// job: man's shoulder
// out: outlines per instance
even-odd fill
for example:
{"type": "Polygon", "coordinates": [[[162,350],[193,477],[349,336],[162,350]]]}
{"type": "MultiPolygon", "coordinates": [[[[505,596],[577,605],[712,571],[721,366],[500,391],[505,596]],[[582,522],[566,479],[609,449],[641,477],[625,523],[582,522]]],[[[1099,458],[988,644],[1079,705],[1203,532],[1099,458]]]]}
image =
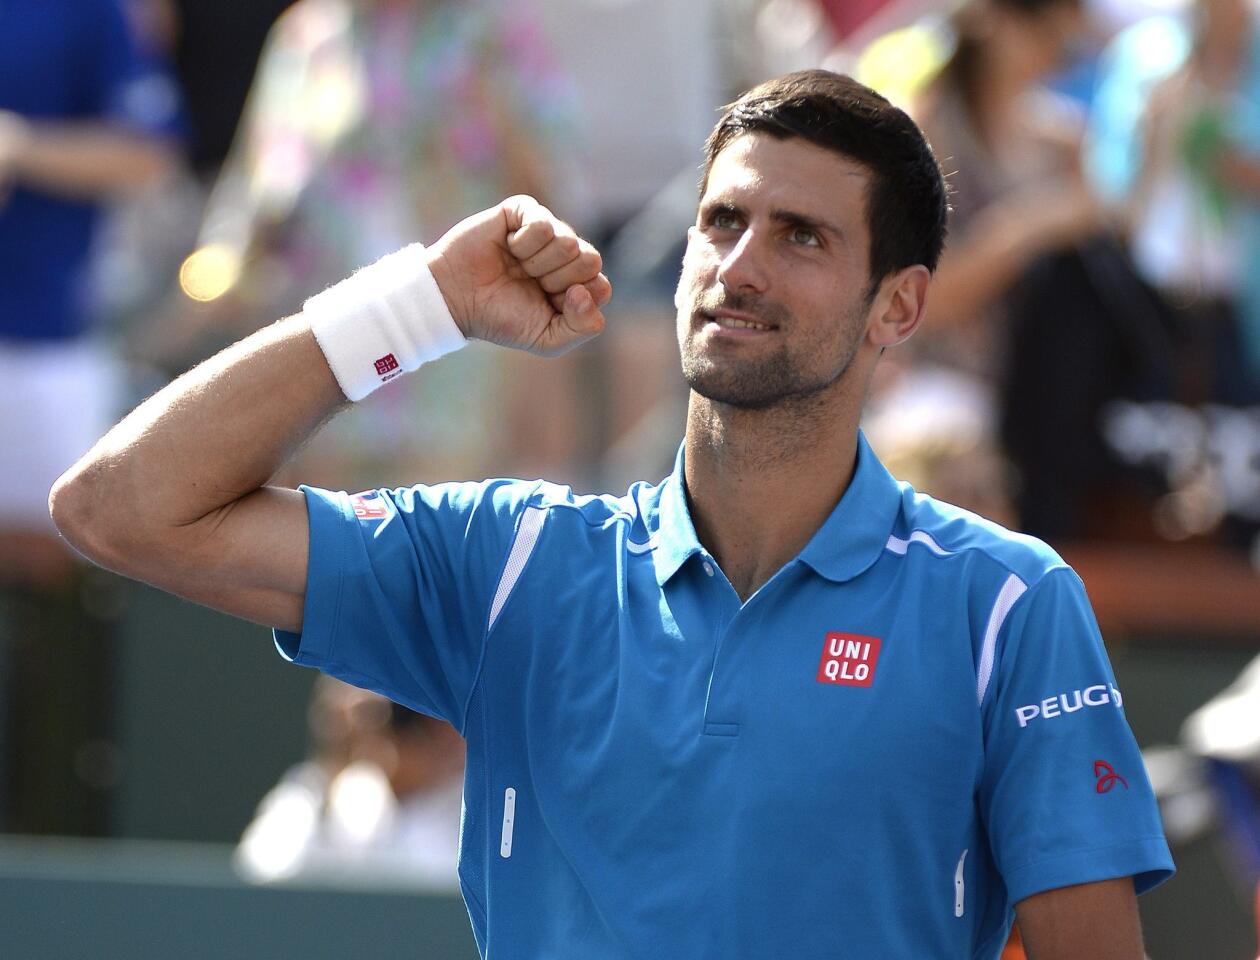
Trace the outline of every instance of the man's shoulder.
{"type": "Polygon", "coordinates": [[[532,489],[525,506],[547,513],[548,523],[556,527],[562,526],[574,535],[597,538],[619,529],[633,541],[648,539],[659,505],[663,484],[640,481],[633,483],[625,494],[578,494],[569,485],[540,481],[532,489]]]}
{"type": "Polygon", "coordinates": [[[402,512],[411,512],[423,506],[452,514],[476,513],[515,525],[524,513],[531,510],[569,520],[591,529],[603,529],[621,519],[632,522],[641,521],[645,512],[654,509],[660,486],[638,481],[624,495],[576,493],[570,485],[539,479],[534,480],[495,478],[477,481],[457,481],[368,492],[352,496],[351,501],[386,495],[402,512]]]}
{"type": "Polygon", "coordinates": [[[1055,569],[1066,568],[1067,564],[1053,548],[1038,538],[1017,532],[966,509],[921,493],[902,482],[901,510],[888,547],[897,552],[904,552],[917,542],[939,557],[981,557],[984,563],[998,566],[1030,586],[1055,569]]]}

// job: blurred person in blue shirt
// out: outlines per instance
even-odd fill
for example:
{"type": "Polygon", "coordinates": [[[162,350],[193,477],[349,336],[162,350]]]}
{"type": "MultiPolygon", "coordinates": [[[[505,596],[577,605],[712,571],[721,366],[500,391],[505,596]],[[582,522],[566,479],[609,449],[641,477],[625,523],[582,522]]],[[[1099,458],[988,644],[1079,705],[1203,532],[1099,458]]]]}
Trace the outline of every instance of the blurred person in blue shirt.
{"type": "Polygon", "coordinates": [[[0,770],[0,811],[6,829],[28,832],[96,833],[105,829],[107,813],[101,792],[110,786],[109,747],[100,739],[106,726],[109,626],[101,579],[82,575],[46,518],[47,493],[58,472],[84,452],[117,411],[119,376],[109,352],[93,335],[93,294],[89,280],[98,225],[108,201],[158,180],[177,166],[181,125],[180,97],[172,80],[143,43],[130,15],[140,12],[115,0],[3,0],[0,4],[0,602],[5,628],[0,647],[5,684],[2,691],[7,766],[0,770]]]}
{"type": "Polygon", "coordinates": [[[6,387],[0,394],[0,581],[52,584],[64,577],[69,556],[60,549],[45,516],[47,491],[56,475],[87,448],[114,414],[114,373],[107,357],[89,337],[92,298],[87,280],[94,233],[106,199],[162,177],[177,161],[176,143],[181,129],[178,91],[170,77],[140,43],[119,0],[5,0],[0,5],[0,380],[6,387]]]}

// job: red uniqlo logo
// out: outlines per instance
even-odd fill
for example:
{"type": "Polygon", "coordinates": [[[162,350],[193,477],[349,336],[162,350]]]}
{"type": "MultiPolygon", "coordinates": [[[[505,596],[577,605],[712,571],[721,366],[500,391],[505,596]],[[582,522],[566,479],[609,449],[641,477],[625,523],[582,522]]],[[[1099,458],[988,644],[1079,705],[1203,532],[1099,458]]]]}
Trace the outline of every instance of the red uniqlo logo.
{"type": "Polygon", "coordinates": [[[398,368],[398,362],[393,354],[389,353],[375,361],[375,368],[378,375],[384,375],[398,368]]]}
{"type": "Polygon", "coordinates": [[[880,638],[837,632],[828,632],[825,640],[817,677],[818,682],[839,685],[868,687],[872,684],[882,642],[880,638]]]}
{"type": "Polygon", "coordinates": [[[361,520],[376,519],[382,519],[388,514],[384,503],[379,497],[372,495],[357,494],[351,497],[351,502],[356,518],[361,520]]]}

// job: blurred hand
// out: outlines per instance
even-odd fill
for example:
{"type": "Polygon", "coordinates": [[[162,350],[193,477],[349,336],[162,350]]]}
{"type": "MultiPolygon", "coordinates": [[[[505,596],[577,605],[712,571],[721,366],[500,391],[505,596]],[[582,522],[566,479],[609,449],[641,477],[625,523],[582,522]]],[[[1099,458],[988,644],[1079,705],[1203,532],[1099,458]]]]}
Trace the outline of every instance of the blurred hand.
{"type": "Polygon", "coordinates": [[[547,356],[555,356],[600,333],[605,322],[601,309],[611,298],[611,284],[601,272],[602,258],[592,245],[578,237],[574,230],[531,197],[515,196],[456,225],[429,248],[431,270],[458,326],[466,336],[547,356]]]}

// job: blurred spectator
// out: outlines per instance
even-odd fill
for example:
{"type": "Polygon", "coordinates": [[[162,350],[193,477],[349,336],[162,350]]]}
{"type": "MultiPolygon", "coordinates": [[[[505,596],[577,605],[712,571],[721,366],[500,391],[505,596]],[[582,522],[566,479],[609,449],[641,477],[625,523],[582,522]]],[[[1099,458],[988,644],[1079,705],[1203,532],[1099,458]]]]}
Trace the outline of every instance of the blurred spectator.
{"type": "Polygon", "coordinates": [[[1086,176],[1099,196],[1112,203],[1126,203],[1132,192],[1140,168],[1143,149],[1140,132],[1142,118],[1154,88],[1184,62],[1191,44],[1188,32],[1176,16],[1152,15],[1129,24],[1115,34],[1101,54],[1098,84],[1090,114],[1084,161],[1086,176]]]}
{"type": "Polygon", "coordinates": [[[1237,310],[1238,291],[1247,251],[1242,232],[1246,195],[1230,183],[1231,172],[1238,172],[1246,190],[1246,155],[1231,157],[1239,110],[1236,101],[1248,93],[1244,88],[1255,40],[1255,29],[1247,0],[1202,0],[1196,6],[1192,46],[1183,66],[1155,88],[1144,117],[1145,149],[1132,205],[1134,209],[1133,244],[1135,259],[1145,275],[1183,314],[1184,342],[1177,399],[1191,403],[1216,402],[1240,406],[1260,400],[1260,381],[1241,342],[1237,310]]]}
{"type": "MultiPolygon", "coordinates": [[[[939,71],[917,98],[917,113],[954,183],[951,237],[933,288],[931,322],[911,355],[915,376],[898,379],[890,367],[891,392],[872,420],[872,438],[891,433],[889,457],[928,463],[913,474],[929,490],[1056,543],[1083,538],[1148,539],[1153,536],[1155,506],[1166,491],[1166,480],[1150,464],[1125,457],[1112,445],[1106,419],[1114,405],[1167,397],[1177,358],[1172,319],[1132,264],[1115,224],[1085,183],[1081,163],[1084,123],[1078,106],[1045,86],[1099,29],[1087,20],[1084,0],[975,0],[959,10],[952,23],[952,48],[939,71]],[[909,403],[933,414],[909,429],[891,414],[909,403]],[[991,492],[1009,490],[1007,513],[991,492]]],[[[940,33],[921,36],[919,60],[933,61],[940,33]]]]}
{"type": "Polygon", "coordinates": [[[228,154],[267,33],[280,14],[295,0],[159,0],[167,9],[166,20],[172,63],[184,91],[190,128],[189,164],[199,178],[214,177],[228,154]]]}
{"type": "Polygon", "coordinates": [[[95,336],[88,266],[97,225],[105,202],[165,176],[176,166],[181,128],[178,93],[169,76],[133,33],[119,0],[11,0],[3,6],[0,35],[0,600],[10,627],[5,702],[9,765],[3,772],[6,827],[28,831],[99,831],[105,823],[100,797],[84,787],[106,785],[92,774],[108,684],[104,684],[103,612],[91,584],[79,583],[73,558],[56,536],[46,511],[48,490],[54,478],[92,444],[101,429],[117,417],[117,374],[111,355],[95,336]]]}
{"type": "Polygon", "coordinates": [[[0,300],[0,404],[0,579],[47,583],[66,572],[47,515],[47,490],[61,469],[82,453],[115,414],[112,365],[89,335],[92,315],[85,275],[95,228],[104,200],[162,177],[176,162],[173,139],[179,131],[179,99],[172,81],[137,42],[116,0],[14,0],[6,6],[0,41],[0,300]]]}
{"type": "Polygon", "coordinates": [[[463,745],[451,726],[394,704],[378,696],[321,676],[317,682],[310,715],[314,753],[311,759],[291,769],[260,803],[256,817],[244,833],[235,855],[236,868],[250,881],[265,883],[299,880],[305,882],[397,883],[446,891],[457,891],[458,838],[462,803],[463,745]]]}
{"type": "Polygon", "coordinates": [[[1082,120],[1068,105],[1038,84],[1059,67],[1084,27],[1079,0],[981,0],[962,9],[956,20],[956,49],[914,109],[937,154],[950,172],[952,193],[951,238],[933,287],[932,350],[949,357],[949,365],[985,376],[992,374],[1005,293],[1039,255],[1068,246],[1099,229],[1101,213],[1079,177],[1079,160],[1082,120]]]}
{"type": "MultiPolygon", "coordinates": [[[[557,60],[574,81],[583,153],[588,169],[595,242],[634,215],[674,176],[686,167],[690,182],[689,203],[694,206],[695,169],[700,159],[695,148],[711,127],[716,105],[722,101],[724,61],[717,44],[727,0],[621,0],[593,3],[589,0],[534,0],[539,20],[557,60]]],[[[662,245],[673,245],[677,235],[672,232],[662,245]]]]}
{"type": "Polygon", "coordinates": [[[1202,777],[1213,798],[1217,821],[1226,841],[1225,850],[1236,876],[1246,891],[1260,893],[1260,658],[1256,658],[1244,669],[1233,684],[1191,715],[1182,728],[1182,739],[1189,753],[1203,761],[1202,777]]]}
{"type": "Polygon", "coordinates": [[[1260,160],[1260,30],[1247,0],[1204,0],[1191,6],[1185,18],[1159,17],[1140,22],[1121,34],[1109,49],[1091,150],[1091,172],[1109,196],[1126,201],[1132,213],[1131,241],[1137,265],[1158,293],[1155,311],[1164,315],[1175,354],[1163,388],[1157,395],[1109,407],[1103,426],[1113,447],[1127,460],[1157,470],[1169,491],[1153,506],[1154,527],[1164,539],[1202,538],[1252,551],[1260,562],[1260,387],[1260,160]]]}
{"type": "Polygon", "coordinates": [[[1012,298],[1039,260],[1083,241],[1100,230],[1103,216],[1079,177],[1080,119],[1071,106],[1041,85],[1061,65],[1086,27],[1079,0],[977,0],[960,9],[952,22],[953,50],[911,107],[950,176],[952,195],[950,238],[933,286],[929,322],[899,365],[888,368],[867,421],[873,444],[931,493],[1000,520],[1012,520],[1004,492],[1010,487],[995,445],[998,414],[996,394],[1012,323],[1012,298]],[[896,413],[911,407],[923,415],[913,420],[899,418],[896,413]]]}
{"type": "MultiPolygon", "coordinates": [[[[292,0],[130,0],[140,32],[169,59],[184,98],[187,127],[187,167],[180,176],[167,178],[115,206],[105,223],[94,265],[93,287],[99,291],[101,318],[125,352],[131,352],[132,329],[149,317],[174,284],[181,263],[193,249],[209,191],[228,152],[267,30],[292,0]]],[[[135,396],[147,392],[155,384],[141,381],[135,396]]],[[[148,371],[132,368],[132,378],[144,380],[148,371]]]]}
{"type": "MultiPolygon", "coordinates": [[[[436,237],[469,210],[482,208],[513,192],[532,193],[571,213],[580,202],[582,182],[570,130],[570,87],[554,67],[534,17],[525,6],[490,0],[300,0],[281,17],[267,40],[235,146],[210,199],[198,248],[180,268],[181,292],[140,340],[170,368],[178,368],[278,315],[297,311],[305,295],[406,243],[436,237]]],[[[484,405],[453,401],[451,385],[473,376],[511,391],[511,377],[480,368],[511,363],[499,354],[463,351],[458,363],[415,381],[400,381],[334,423],[304,454],[307,474],[321,477],[320,461],[336,460],[342,477],[396,478],[400,481],[460,472],[476,453],[493,444],[511,446],[514,433],[487,437],[485,423],[508,423],[498,411],[527,410],[519,397],[485,394],[484,405]]]]}

